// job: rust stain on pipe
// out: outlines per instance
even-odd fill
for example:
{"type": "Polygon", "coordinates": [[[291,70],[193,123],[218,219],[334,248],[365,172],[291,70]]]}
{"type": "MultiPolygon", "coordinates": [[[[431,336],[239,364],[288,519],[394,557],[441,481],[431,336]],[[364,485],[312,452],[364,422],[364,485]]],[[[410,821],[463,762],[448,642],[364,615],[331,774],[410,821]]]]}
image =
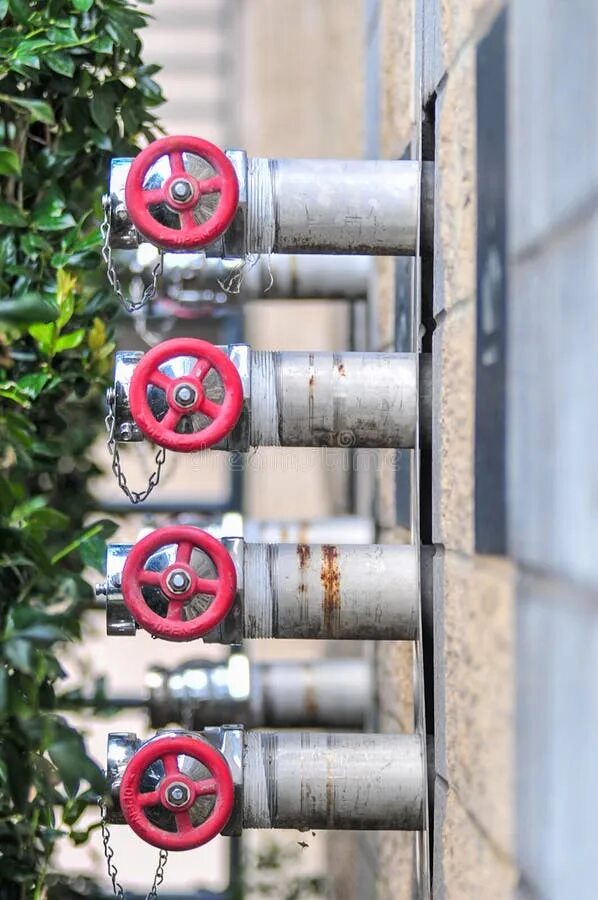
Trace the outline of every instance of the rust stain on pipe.
{"type": "Polygon", "coordinates": [[[297,546],[297,553],[299,561],[299,566],[300,570],[305,570],[309,565],[310,560],[311,556],[311,549],[309,545],[304,543],[299,543],[297,546]]]}
{"type": "Polygon", "coordinates": [[[335,637],[340,622],[341,602],[341,579],[338,556],[338,548],[331,545],[323,545],[320,578],[323,590],[322,604],[324,629],[325,634],[329,637],[335,637]]]}
{"type": "Polygon", "coordinates": [[[305,712],[308,720],[315,723],[318,717],[318,711],[317,696],[314,683],[313,683],[311,666],[307,664],[304,668],[305,689],[304,702],[305,712]]]}

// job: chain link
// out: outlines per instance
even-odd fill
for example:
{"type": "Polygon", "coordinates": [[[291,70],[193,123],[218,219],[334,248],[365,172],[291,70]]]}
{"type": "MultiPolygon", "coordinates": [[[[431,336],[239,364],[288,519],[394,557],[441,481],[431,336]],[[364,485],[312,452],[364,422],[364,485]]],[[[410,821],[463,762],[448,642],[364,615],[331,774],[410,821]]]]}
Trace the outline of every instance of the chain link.
{"type": "Polygon", "coordinates": [[[104,420],[108,434],[107,445],[112,461],[111,468],[119,486],[130,502],[135,505],[144,502],[159,483],[166,458],[166,448],[159,448],[155,456],[155,469],[149,477],[147,487],[141,491],[135,491],[129,488],[126,477],[123,471],[115,433],[116,424],[115,409],[115,393],[111,390],[108,394],[108,413],[104,420]]]}
{"type": "MultiPolygon", "coordinates": [[[[106,866],[109,877],[111,881],[114,895],[119,900],[126,900],[126,895],[122,886],[118,880],[118,871],[116,865],[113,861],[114,851],[110,844],[111,834],[106,819],[106,805],[101,799],[99,803],[101,818],[101,831],[104,855],[106,860],[106,866]]],[[[168,857],[168,853],[165,849],[160,849],[152,886],[146,896],[146,900],[155,900],[158,896],[158,890],[164,879],[164,872],[168,857]]]]}
{"type": "Polygon", "coordinates": [[[144,287],[140,300],[135,302],[125,297],[112,257],[112,250],[110,241],[111,227],[110,223],[111,203],[109,195],[105,195],[103,199],[103,220],[100,227],[102,238],[102,258],[106,264],[108,281],[123,308],[130,313],[140,309],[157,296],[157,281],[163,275],[163,252],[159,250],[159,258],[152,271],[152,281],[144,287]]]}

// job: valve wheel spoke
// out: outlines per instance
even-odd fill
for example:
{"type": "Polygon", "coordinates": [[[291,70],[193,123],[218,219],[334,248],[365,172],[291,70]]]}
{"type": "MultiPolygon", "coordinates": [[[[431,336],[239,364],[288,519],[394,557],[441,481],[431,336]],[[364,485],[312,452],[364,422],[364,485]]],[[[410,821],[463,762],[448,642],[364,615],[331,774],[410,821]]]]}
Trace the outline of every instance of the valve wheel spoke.
{"type": "Polygon", "coordinates": [[[174,431],[184,413],[174,409],[169,408],[166,414],[162,420],[161,425],[168,430],[174,431]]]}
{"type": "Polygon", "coordinates": [[[146,206],[154,205],[165,202],[166,198],[162,187],[159,188],[145,189],[143,193],[143,198],[146,206]]]}
{"type": "Polygon", "coordinates": [[[220,175],[217,175],[198,182],[199,191],[202,195],[207,194],[220,193],[222,189],[222,179],[220,175]]]}
{"type": "Polygon", "coordinates": [[[194,592],[203,594],[216,595],[218,588],[218,580],[205,578],[197,576],[195,580],[194,588],[194,592]]]}
{"type": "Polygon", "coordinates": [[[180,218],[182,226],[189,228],[195,228],[197,224],[192,210],[185,210],[178,213],[180,218]]]}
{"type": "Polygon", "coordinates": [[[207,778],[194,783],[195,797],[196,798],[218,794],[218,784],[214,778],[207,778]]]}
{"type": "Polygon", "coordinates": [[[201,357],[196,363],[193,368],[191,373],[193,377],[194,377],[201,381],[205,378],[208,373],[213,367],[211,362],[207,359],[201,357]]]}
{"type": "Polygon", "coordinates": [[[171,151],[168,155],[172,176],[181,175],[186,175],[187,173],[184,163],[182,151],[171,151]]]}
{"type": "Polygon", "coordinates": [[[176,562],[188,565],[190,564],[191,557],[194,547],[193,543],[189,541],[181,541],[178,545],[176,556],[176,562]]]}
{"type": "Polygon", "coordinates": [[[161,581],[162,573],[157,571],[149,570],[144,569],[139,576],[139,580],[140,584],[148,586],[160,586],[161,581]]]}
{"type": "Polygon", "coordinates": [[[180,775],[178,760],[178,755],[174,753],[168,753],[163,755],[162,760],[166,777],[175,776],[180,775]]]}
{"type": "Polygon", "coordinates": [[[185,834],[191,832],[194,827],[188,811],[175,812],[174,815],[177,831],[180,834],[185,834]]]}
{"type": "Polygon", "coordinates": [[[222,410],[221,406],[208,398],[204,396],[201,401],[200,406],[200,411],[206,414],[210,419],[216,419],[222,410]]]}
{"type": "Polygon", "coordinates": [[[153,806],[161,804],[159,791],[155,790],[148,792],[139,794],[139,804],[143,807],[153,806]]]}
{"type": "Polygon", "coordinates": [[[158,369],[151,373],[149,380],[150,384],[166,392],[170,390],[173,380],[158,369]]]}
{"type": "Polygon", "coordinates": [[[182,614],[186,601],[184,600],[170,600],[168,606],[166,618],[169,620],[182,621],[182,614]]]}

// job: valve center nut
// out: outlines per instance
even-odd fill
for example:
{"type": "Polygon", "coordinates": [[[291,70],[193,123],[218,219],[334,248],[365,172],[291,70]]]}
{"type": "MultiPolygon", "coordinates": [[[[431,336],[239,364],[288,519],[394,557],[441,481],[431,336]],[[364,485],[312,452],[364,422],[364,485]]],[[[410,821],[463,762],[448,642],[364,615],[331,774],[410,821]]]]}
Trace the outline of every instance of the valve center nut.
{"type": "Polygon", "coordinates": [[[191,793],[188,786],[182,782],[174,782],[167,787],[165,791],[165,800],[168,805],[177,809],[179,809],[188,804],[191,798],[191,793]]]}
{"type": "Polygon", "coordinates": [[[183,382],[176,387],[174,393],[174,399],[177,405],[183,409],[187,409],[195,405],[198,399],[198,393],[194,386],[188,383],[183,382]]]}
{"type": "Polygon", "coordinates": [[[172,182],[170,186],[170,194],[172,199],[176,202],[183,203],[189,200],[193,194],[193,189],[189,181],[183,178],[181,178],[172,182]]]}
{"type": "Polygon", "coordinates": [[[182,568],[171,570],[166,579],[166,586],[174,593],[182,594],[189,590],[191,586],[191,579],[188,573],[182,568]]]}

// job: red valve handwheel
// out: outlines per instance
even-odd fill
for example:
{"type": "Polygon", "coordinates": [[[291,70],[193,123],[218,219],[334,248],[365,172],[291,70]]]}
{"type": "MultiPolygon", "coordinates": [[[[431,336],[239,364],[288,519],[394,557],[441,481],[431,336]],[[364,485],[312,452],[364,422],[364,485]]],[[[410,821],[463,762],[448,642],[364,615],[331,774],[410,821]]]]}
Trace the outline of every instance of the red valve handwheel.
{"type": "Polygon", "coordinates": [[[121,590],[125,604],[137,623],[152,634],[173,641],[187,641],[201,637],[213,629],[226,617],[235,600],[237,583],[235,566],[231,557],[221,542],[202,530],[192,526],[172,526],[155,530],[134,544],[128,554],[122,571],[121,590]],[[166,546],[177,544],[176,560],[161,572],[146,570],[145,566],[151,556],[166,546]],[[202,550],[216,567],[217,575],[216,579],[200,577],[190,565],[193,549],[202,550]],[[163,617],[153,611],[144,598],[142,590],[143,585],[159,588],[168,603],[167,616],[163,617]],[[207,609],[194,618],[184,620],[183,615],[184,606],[197,594],[209,594],[214,598],[207,609]]]}
{"type": "Polygon", "coordinates": [[[177,851],[193,849],[206,843],[220,833],[230,818],[234,804],[234,785],[227,762],[221,753],[204,740],[186,735],[168,735],[146,744],[131,758],[123,774],[119,792],[121,809],[126,821],[136,834],[151,845],[163,849],[177,851]],[[179,770],[178,755],[190,756],[207,768],[213,777],[195,781],[179,770]],[[146,815],[146,809],[160,806],[173,813],[177,832],[171,832],[150,822],[146,815]],[[194,825],[188,810],[198,798],[211,795],[216,796],[214,807],[202,823],[194,825]],[[154,791],[147,792],[139,791],[146,769],[160,760],[164,765],[165,776],[154,791]],[[174,804],[169,797],[174,787],[184,799],[174,804]]]}
{"type": "Polygon", "coordinates": [[[125,202],[130,217],[137,230],[149,241],[159,247],[172,250],[197,250],[215,241],[231,224],[238,206],[239,186],[235,169],[224,153],[211,142],[196,137],[180,135],[158,139],[141,151],[131,164],[125,186],[125,202]],[[144,184],[151,167],[163,156],[168,156],[172,175],[158,188],[145,189],[144,184]],[[199,180],[184,168],[183,152],[205,159],[216,172],[215,176],[199,180]],[[220,198],[214,212],[205,222],[198,224],[193,213],[203,195],[219,193],[220,198]],[[152,214],[149,207],[165,203],[170,210],[178,214],[180,221],[180,230],[161,223],[152,214]]]}
{"type": "Polygon", "coordinates": [[[161,343],[147,352],[136,366],[130,382],[129,401],[134,420],[144,434],[153,442],[168,449],[183,452],[199,451],[209,448],[228,435],[239,420],[243,407],[243,386],[238,372],[233,363],[219,348],[203,340],[191,338],[175,338],[161,343]],[[160,371],[159,366],[177,357],[196,357],[197,363],[188,375],[172,378],[160,371]],[[211,400],[204,394],[203,383],[208,373],[213,367],[223,383],[224,397],[222,405],[211,400]],[[176,428],[182,417],[197,412],[213,420],[202,430],[187,434],[178,434],[176,428]],[[165,391],[168,408],[166,415],[160,421],[153,415],[148,399],[148,386],[153,385],[165,391]],[[191,392],[191,400],[184,404],[180,402],[181,388],[191,392]]]}

